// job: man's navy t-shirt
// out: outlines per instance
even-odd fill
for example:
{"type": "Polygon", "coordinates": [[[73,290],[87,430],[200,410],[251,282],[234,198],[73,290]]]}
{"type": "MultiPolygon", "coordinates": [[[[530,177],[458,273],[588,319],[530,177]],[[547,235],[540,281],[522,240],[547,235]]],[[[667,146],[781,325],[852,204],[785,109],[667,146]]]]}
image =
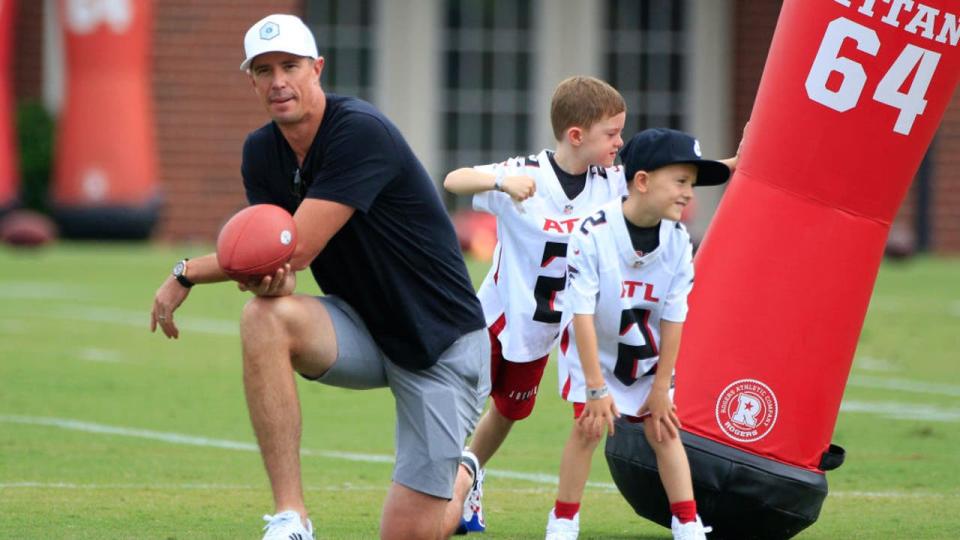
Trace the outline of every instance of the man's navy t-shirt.
{"type": "Polygon", "coordinates": [[[434,364],[441,353],[463,334],[485,327],[482,312],[463,261],[456,235],[431,179],[396,127],[371,105],[358,99],[328,94],[322,123],[301,168],[293,151],[273,121],[250,134],[244,144],[242,172],[249,204],[274,203],[294,213],[303,196],[338,202],[356,209],[353,215],[311,264],[311,270],[323,293],[343,298],[360,314],[378,345],[391,360],[404,367],[421,370],[434,364]],[[301,182],[299,193],[294,178],[301,182]]]}

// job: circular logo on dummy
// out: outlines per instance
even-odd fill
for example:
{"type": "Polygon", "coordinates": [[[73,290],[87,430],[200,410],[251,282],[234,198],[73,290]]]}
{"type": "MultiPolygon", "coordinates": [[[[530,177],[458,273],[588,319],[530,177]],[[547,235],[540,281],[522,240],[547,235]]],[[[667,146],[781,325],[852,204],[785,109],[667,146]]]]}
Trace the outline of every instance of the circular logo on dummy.
{"type": "Polygon", "coordinates": [[[753,379],[741,379],[730,384],[720,393],[716,406],[716,419],[721,430],[727,437],[740,442],[754,442],[763,438],[773,429],[778,415],[778,403],[775,395],[768,385],[753,379]]]}
{"type": "Polygon", "coordinates": [[[290,230],[282,230],[280,234],[280,241],[282,245],[289,245],[292,240],[292,234],[290,230]]]}

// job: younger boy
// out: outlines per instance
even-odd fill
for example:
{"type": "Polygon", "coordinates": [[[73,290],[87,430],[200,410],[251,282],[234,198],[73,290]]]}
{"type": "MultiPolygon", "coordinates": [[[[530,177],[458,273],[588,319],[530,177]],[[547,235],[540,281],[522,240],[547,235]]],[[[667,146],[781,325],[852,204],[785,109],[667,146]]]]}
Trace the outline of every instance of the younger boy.
{"type": "Polygon", "coordinates": [[[559,366],[561,396],[574,404],[575,423],[562,456],[557,500],[548,517],[546,540],[574,540],[579,532],[579,505],[589,472],[591,457],[606,427],[614,436],[614,419],[621,411],[633,421],[643,421],[645,436],[657,455],[659,472],[673,512],[672,531],[675,539],[704,539],[707,531],[697,515],[688,460],[677,432],[681,425],[672,401],[672,378],[687,308],[686,298],[693,285],[692,247],[688,233],[679,221],[685,206],[693,199],[693,185],[718,185],[727,181],[731,171],[724,162],[702,160],[698,141],[686,133],[667,129],[648,129],[634,136],[620,152],[630,192],[626,200],[610,202],[584,221],[571,237],[568,256],[568,290],[563,313],[573,318],[561,337],[559,366]]]}
{"type": "Polygon", "coordinates": [[[608,201],[618,200],[627,193],[621,169],[612,165],[622,144],[621,134],[627,110],[622,96],[611,85],[591,77],[571,77],[559,83],[551,102],[551,121],[556,143],[556,151],[543,150],[536,156],[512,158],[505,162],[453,171],[445,178],[444,187],[455,194],[473,194],[473,208],[497,216],[497,242],[493,264],[479,291],[492,345],[491,374],[493,404],[479,422],[464,461],[476,476],[473,490],[463,504],[461,532],[485,530],[480,501],[484,465],[499,448],[515,422],[530,416],[549,354],[559,337],[563,291],[566,285],[567,238],[579,227],[580,221],[608,201]]]}

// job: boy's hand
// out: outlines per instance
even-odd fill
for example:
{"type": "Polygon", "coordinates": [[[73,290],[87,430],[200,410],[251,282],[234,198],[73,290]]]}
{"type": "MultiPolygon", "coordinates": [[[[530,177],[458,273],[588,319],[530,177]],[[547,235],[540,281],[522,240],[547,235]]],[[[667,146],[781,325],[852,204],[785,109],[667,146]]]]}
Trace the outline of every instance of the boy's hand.
{"type": "Polygon", "coordinates": [[[278,269],[274,276],[265,276],[257,282],[238,282],[238,289],[242,291],[249,291],[258,296],[264,296],[268,297],[289,295],[293,293],[296,287],[296,274],[292,271],[289,263],[278,269]]]}
{"type": "Polygon", "coordinates": [[[505,176],[502,183],[502,190],[516,202],[521,202],[533,196],[536,190],[536,184],[534,179],[529,176],[505,176]]]}
{"type": "Polygon", "coordinates": [[[577,424],[580,429],[591,437],[599,437],[603,435],[604,427],[608,428],[611,436],[614,435],[614,419],[620,416],[612,397],[608,395],[602,398],[594,400],[587,400],[583,411],[581,415],[577,420],[577,424]]]}
{"type": "Polygon", "coordinates": [[[679,434],[678,430],[680,429],[681,425],[676,411],[676,407],[670,398],[668,390],[662,390],[654,387],[644,404],[637,413],[638,418],[649,413],[655,430],[655,438],[658,442],[662,442],[663,438],[663,430],[671,438],[676,438],[679,434]]]}

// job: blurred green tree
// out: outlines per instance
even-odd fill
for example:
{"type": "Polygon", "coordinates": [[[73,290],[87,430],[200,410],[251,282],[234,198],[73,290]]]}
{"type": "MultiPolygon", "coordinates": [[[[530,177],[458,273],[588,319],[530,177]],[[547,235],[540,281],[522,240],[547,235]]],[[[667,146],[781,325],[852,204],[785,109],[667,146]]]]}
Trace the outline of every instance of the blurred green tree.
{"type": "Polygon", "coordinates": [[[21,177],[20,198],[23,207],[47,214],[49,209],[48,192],[52,173],[54,141],[54,120],[40,101],[23,101],[17,105],[16,118],[19,145],[21,177]]]}

